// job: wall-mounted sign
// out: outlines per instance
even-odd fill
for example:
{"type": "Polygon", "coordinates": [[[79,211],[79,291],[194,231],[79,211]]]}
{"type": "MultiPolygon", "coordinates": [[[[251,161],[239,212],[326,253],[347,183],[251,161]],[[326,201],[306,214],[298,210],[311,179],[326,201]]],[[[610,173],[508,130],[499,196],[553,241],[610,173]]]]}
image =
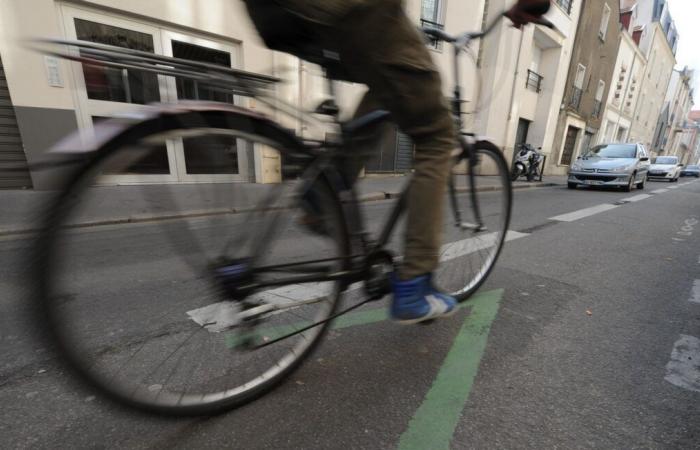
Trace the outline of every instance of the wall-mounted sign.
{"type": "Polygon", "coordinates": [[[49,86],[53,87],[64,88],[64,81],[62,76],[60,62],[58,58],[51,56],[45,56],[45,65],[47,73],[48,81],[49,86]]]}

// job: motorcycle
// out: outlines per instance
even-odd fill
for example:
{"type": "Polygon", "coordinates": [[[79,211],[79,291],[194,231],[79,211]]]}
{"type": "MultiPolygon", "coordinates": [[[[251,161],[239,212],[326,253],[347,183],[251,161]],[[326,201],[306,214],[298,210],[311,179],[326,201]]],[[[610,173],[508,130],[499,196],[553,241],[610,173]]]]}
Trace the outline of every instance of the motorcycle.
{"type": "Polygon", "coordinates": [[[529,144],[521,144],[518,154],[512,168],[511,177],[511,181],[516,181],[519,177],[524,176],[526,177],[528,181],[534,181],[538,176],[541,182],[542,176],[540,168],[543,160],[543,155],[529,144]]]}

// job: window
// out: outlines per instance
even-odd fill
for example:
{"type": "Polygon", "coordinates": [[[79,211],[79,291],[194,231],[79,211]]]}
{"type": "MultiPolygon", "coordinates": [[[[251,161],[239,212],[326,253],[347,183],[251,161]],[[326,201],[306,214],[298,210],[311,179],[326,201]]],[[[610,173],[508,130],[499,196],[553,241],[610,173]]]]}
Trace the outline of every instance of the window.
{"type": "Polygon", "coordinates": [[[537,73],[533,71],[528,69],[526,83],[526,87],[538,93],[541,92],[542,86],[543,77],[537,73]]]}
{"type": "Polygon", "coordinates": [[[580,64],[578,64],[576,75],[572,92],[572,96],[569,104],[577,110],[580,105],[583,89],[584,81],[585,79],[586,67],[580,64]]]}
{"type": "Polygon", "coordinates": [[[621,126],[620,126],[617,132],[616,141],[620,143],[625,142],[626,138],[627,129],[621,126]]]}
{"type": "MultiPolygon", "coordinates": [[[[173,40],[172,45],[173,57],[193,61],[207,63],[229,68],[231,67],[231,54],[227,52],[188,43],[173,40]]],[[[233,103],[233,94],[225,92],[220,89],[213,88],[195,81],[181,78],[177,80],[177,89],[178,99],[183,100],[198,100],[213,101],[227,103],[233,103]]]]}
{"type": "Polygon", "coordinates": [[[599,32],[599,36],[601,40],[605,41],[606,36],[610,18],[611,14],[611,9],[606,2],[604,6],[603,14],[599,32]]]}
{"type": "Polygon", "coordinates": [[[441,9],[441,0],[422,0],[421,15],[421,19],[432,22],[436,24],[441,24],[442,20],[441,9]]]}
{"type": "Polygon", "coordinates": [[[556,2],[568,15],[569,13],[570,15],[572,6],[573,0],[556,0],[556,2]]]}
{"type": "Polygon", "coordinates": [[[575,81],[574,86],[580,89],[583,89],[586,71],[586,67],[581,64],[578,64],[575,81]]]}
{"type": "Polygon", "coordinates": [[[597,101],[602,101],[606,84],[603,80],[599,80],[599,81],[595,97],[596,102],[597,101]]]}
{"type": "MultiPolygon", "coordinates": [[[[421,13],[421,26],[425,28],[436,28],[442,30],[445,28],[442,20],[442,13],[441,9],[442,5],[442,0],[422,0],[421,13]]],[[[442,42],[435,40],[430,44],[433,48],[438,50],[442,48],[442,42]]]]}
{"type": "MultiPolygon", "coordinates": [[[[155,74],[101,66],[82,65],[89,100],[96,100],[140,104],[144,104],[161,101],[158,78],[155,74]]],[[[154,53],[154,38],[149,34],[76,18],[75,23],[77,38],[80,40],[126,48],[145,52],[154,53]]]]}
{"type": "Polygon", "coordinates": [[[597,88],[594,102],[593,117],[599,117],[600,115],[602,105],[602,101],[606,84],[603,80],[599,80],[598,86],[597,88]]]}

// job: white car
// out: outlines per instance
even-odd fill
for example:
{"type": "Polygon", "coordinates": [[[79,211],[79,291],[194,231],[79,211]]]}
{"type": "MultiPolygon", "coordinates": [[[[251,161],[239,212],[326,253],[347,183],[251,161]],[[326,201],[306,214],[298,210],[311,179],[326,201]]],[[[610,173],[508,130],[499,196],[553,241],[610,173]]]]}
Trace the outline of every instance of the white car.
{"type": "Polygon", "coordinates": [[[678,181],[683,165],[679,163],[679,160],[677,156],[660,156],[649,166],[648,177],[650,179],[660,179],[669,180],[670,182],[674,182],[678,181]]]}

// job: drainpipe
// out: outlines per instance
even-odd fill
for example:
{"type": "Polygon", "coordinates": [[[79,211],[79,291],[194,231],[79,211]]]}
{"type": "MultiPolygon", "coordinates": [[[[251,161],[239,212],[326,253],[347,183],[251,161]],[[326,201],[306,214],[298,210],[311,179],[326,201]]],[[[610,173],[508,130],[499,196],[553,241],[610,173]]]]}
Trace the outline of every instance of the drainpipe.
{"type": "MultiPolygon", "coordinates": [[[[504,130],[504,135],[503,139],[504,145],[504,149],[506,144],[512,118],[513,103],[515,95],[515,90],[516,90],[519,72],[519,66],[521,58],[521,53],[524,37],[524,33],[520,30],[520,38],[519,42],[513,81],[511,89],[508,114],[507,125],[504,130]]],[[[513,148],[513,156],[515,156],[515,148],[513,148]]]]}

